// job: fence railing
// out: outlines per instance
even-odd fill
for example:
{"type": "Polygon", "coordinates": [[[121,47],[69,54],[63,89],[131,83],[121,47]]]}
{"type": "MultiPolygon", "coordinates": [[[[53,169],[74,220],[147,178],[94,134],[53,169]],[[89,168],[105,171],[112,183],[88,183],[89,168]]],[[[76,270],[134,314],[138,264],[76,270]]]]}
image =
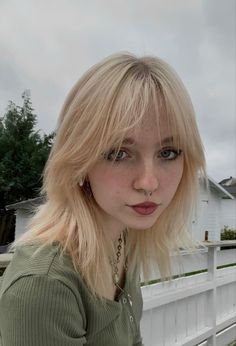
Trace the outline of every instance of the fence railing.
{"type": "MultiPolygon", "coordinates": [[[[143,337],[145,346],[206,346],[224,346],[228,345],[234,341],[236,346],[236,249],[222,250],[219,248],[236,245],[236,241],[223,241],[225,242],[206,243],[206,248],[194,254],[183,253],[179,262],[173,256],[173,274],[186,273],[197,271],[206,271],[198,274],[176,278],[170,282],[157,283],[142,287],[142,291],[144,303],[143,315],[141,322],[141,330],[143,337]]],[[[12,254],[0,254],[0,269],[6,267],[11,260],[12,254]]],[[[157,273],[156,278],[160,278],[157,273]]]]}
{"type": "Polygon", "coordinates": [[[236,249],[222,250],[219,248],[236,245],[236,241],[224,241],[222,242],[206,243],[206,248],[194,254],[183,254],[181,262],[176,261],[173,257],[173,274],[207,270],[194,275],[180,277],[170,282],[157,283],[142,287],[144,304],[143,315],[141,323],[141,329],[145,346],[194,346],[199,345],[224,346],[234,341],[236,346],[236,249]]]}
{"type": "Polygon", "coordinates": [[[10,262],[12,258],[13,254],[11,253],[3,253],[5,254],[0,254],[0,269],[3,269],[7,267],[7,266],[10,262]]]}

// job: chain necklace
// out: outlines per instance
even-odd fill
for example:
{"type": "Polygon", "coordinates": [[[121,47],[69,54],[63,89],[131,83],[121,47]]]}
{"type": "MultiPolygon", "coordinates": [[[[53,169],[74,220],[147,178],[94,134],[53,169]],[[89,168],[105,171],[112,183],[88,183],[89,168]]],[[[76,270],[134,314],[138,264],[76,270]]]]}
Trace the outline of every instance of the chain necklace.
{"type": "MultiPolygon", "coordinates": [[[[122,232],[119,237],[118,240],[117,250],[115,259],[109,258],[112,269],[112,276],[114,285],[121,290],[122,290],[120,286],[119,285],[119,281],[120,281],[118,265],[120,261],[122,246],[123,242],[125,247],[126,239],[126,232],[122,232]]],[[[126,272],[127,270],[127,259],[125,255],[125,263],[124,268],[126,272]]]]}
{"type": "MultiPolygon", "coordinates": [[[[120,287],[120,283],[119,285],[120,280],[119,273],[118,264],[120,261],[122,246],[123,242],[124,244],[124,251],[125,249],[126,241],[127,231],[125,231],[121,233],[119,239],[118,237],[118,242],[116,255],[116,259],[110,259],[109,258],[112,269],[112,274],[113,282],[116,287],[118,291],[117,293],[116,291],[116,296],[115,300],[119,301],[118,300],[118,299],[120,292],[125,293],[124,289],[120,287]]],[[[128,269],[128,262],[126,254],[124,255],[125,258],[124,269],[126,273],[128,269]]],[[[132,305],[132,300],[131,295],[127,292],[126,291],[126,295],[129,301],[130,305],[131,307],[132,305]]]]}

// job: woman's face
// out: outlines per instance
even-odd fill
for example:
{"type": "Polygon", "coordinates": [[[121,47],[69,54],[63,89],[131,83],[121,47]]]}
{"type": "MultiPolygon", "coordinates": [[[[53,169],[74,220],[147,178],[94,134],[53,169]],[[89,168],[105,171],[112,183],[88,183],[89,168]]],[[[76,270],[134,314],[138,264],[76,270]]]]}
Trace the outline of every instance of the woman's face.
{"type": "Polygon", "coordinates": [[[131,132],[128,133],[119,151],[113,148],[106,152],[100,161],[95,164],[89,173],[88,177],[93,195],[105,218],[105,224],[111,234],[111,236],[114,240],[126,226],[135,229],[146,229],[151,227],[170,203],[175,194],[182,177],[184,162],[182,152],[174,146],[165,121],[160,120],[160,130],[151,119],[147,120],[143,124],[131,132]],[[152,193],[151,197],[144,191],[146,191],[152,193]],[[159,134],[161,135],[162,145],[160,143],[159,134]]]}

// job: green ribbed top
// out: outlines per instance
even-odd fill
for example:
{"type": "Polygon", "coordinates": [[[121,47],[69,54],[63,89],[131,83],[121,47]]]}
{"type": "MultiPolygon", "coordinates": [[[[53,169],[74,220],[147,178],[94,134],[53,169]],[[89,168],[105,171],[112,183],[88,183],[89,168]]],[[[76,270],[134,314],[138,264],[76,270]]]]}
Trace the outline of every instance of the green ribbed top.
{"type": "Polygon", "coordinates": [[[139,325],[142,313],[142,299],[140,287],[136,287],[128,274],[123,292],[117,302],[105,298],[105,304],[93,297],[82,278],[74,269],[70,257],[66,254],[59,258],[60,250],[59,246],[55,244],[44,248],[33,258],[32,253],[37,249],[37,245],[24,245],[16,250],[12,260],[0,281],[0,346],[79,346],[83,345],[92,346],[142,346],[139,325]]]}

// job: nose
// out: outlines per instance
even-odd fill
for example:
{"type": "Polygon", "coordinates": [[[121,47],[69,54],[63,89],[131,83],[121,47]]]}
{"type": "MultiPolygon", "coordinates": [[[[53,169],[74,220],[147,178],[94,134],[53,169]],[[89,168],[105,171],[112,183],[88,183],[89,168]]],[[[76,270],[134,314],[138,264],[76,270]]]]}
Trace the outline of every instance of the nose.
{"type": "Polygon", "coordinates": [[[157,168],[150,162],[146,162],[141,165],[136,171],[135,180],[134,178],[133,186],[135,190],[140,191],[147,191],[152,192],[156,191],[159,185],[159,180],[157,172],[157,168]]]}

